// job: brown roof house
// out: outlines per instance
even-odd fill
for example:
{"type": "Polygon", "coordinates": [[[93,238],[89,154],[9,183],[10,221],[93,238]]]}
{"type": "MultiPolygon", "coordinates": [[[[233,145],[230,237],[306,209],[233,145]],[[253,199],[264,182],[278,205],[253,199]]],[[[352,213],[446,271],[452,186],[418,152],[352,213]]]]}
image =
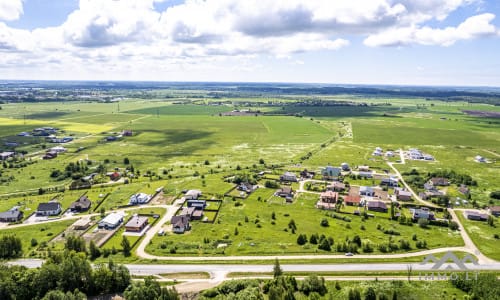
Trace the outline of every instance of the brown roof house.
{"type": "Polygon", "coordinates": [[[86,195],[82,195],[81,197],[70,205],[70,210],[73,212],[83,212],[89,210],[89,209],[91,206],[91,202],[89,199],[86,195]]]}
{"type": "Polygon", "coordinates": [[[320,195],[320,200],[321,202],[330,203],[335,203],[339,200],[338,199],[339,196],[337,192],[329,191],[325,191],[327,192],[322,192],[320,195]]]}
{"type": "Polygon", "coordinates": [[[434,186],[448,186],[450,183],[448,179],[441,177],[435,177],[430,179],[430,183],[434,186]]]}
{"type": "Polygon", "coordinates": [[[284,186],[276,191],[275,194],[277,196],[284,198],[286,198],[286,202],[293,202],[293,191],[292,187],[288,186],[284,186]]]}
{"type": "Polygon", "coordinates": [[[489,210],[491,214],[492,215],[498,217],[500,216],[500,206],[493,206],[489,208],[489,210]]]}
{"type": "Polygon", "coordinates": [[[173,232],[176,233],[184,233],[185,231],[190,230],[191,227],[189,223],[189,217],[186,215],[180,215],[178,216],[173,216],[171,220],[172,228],[173,232]]]}
{"type": "Polygon", "coordinates": [[[148,224],[148,218],[144,216],[141,216],[135,215],[126,223],[125,228],[125,230],[129,232],[141,232],[148,224]]]}
{"type": "Polygon", "coordinates": [[[341,192],[345,190],[346,189],[346,185],[344,183],[337,181],[335,181],[326,187],[327,192],[328,191],[332,191],[341,192]]]}
{"type": "Polygon", "coordinates": [[[369,201],[368,200],[367,205],[368,210],[373,211],[383,212],[387,212],[388,210],[385,202],[381,201],[369,201]]]}
{"type": "Polygon", "coordinates": [[[395,188],[395,194],[398,200],[405,201],[410,201],[412,197],[412,193],[404,189],[400,188],[395,188]]]}
{"type": "Polygon", "coordinates": [[[361,201],[361,197],[358,195],[349,195],[344,197],[344,202],[346,205],[355,206],[359,206],[361,201]]]}

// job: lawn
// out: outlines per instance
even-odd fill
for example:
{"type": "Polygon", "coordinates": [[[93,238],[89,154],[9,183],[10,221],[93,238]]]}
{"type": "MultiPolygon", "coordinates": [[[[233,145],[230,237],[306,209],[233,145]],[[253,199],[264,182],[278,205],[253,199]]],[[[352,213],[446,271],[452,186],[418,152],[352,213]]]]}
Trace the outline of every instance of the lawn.
{"type": "MultiPolygon", "coordinates": [[[[426,240],[429,249],[447,246],[459,246],[463,244],[460,235],[445,228],[432,227],[428,229],[423,229],[416,226],[407,226],[388,220],[388,214],[375,213],[376,217],[365,220],[358,216],[348,215],[352,222],[331,218],[326,211],[313,208],[318,196],[302,195],[291,204],[287,204],[281,198],[272,196],[274,190],[261,188],[251,194],[247,199],[235,201],[226,199],[214,224],[193,222],[191,231],[181,235],[173,234],[154,238],[152,244],[147,247],[148,252],[158,255],[167,255],[174,246],[177,254],[192,255],[210,254],[245,255],[270,255],[277,254],[316,253],[329,253],[318,249],[316,245],[308,243],[303,246],[297,244],[297,234],[306,234],[309,238],[311,234],[318,233],[334,239],[335,243],[342,243],[346,238],[351,239],[358,234],[364,243],[368,242],[374,245],[387,242],[391,236],[377,229],[378,224],[385,229],[392,229],[402,234],[391,238],[397,241],[402,238],[410,241],[412,251],[416,251],[415,242],[411,240],[414,232],[419,240],[426,240]],[[287,226],[293,218],[297,228],[295,233],[287,226]],[[321,227],[320,222],[325,217],[329,222],[329,227],[321,227]],[[225,250],[220,244],[226,244],[225,250]],[[236,203],[244,204],[237,207],[236,203]],[[273,212],[275,216],[274,221],[272,217],[273,212]],[[365,229],[361,229],[362,224],[365,229]],[[257,200],[260,196],[261,201],[257,200]]],[[[374,253],[380,253],[376,247],[374,253]]]]}
{"type": "Polygon", "coordinates": [[[500,236],[500,223],[497,218],[495,222],[495,228],[489,225],[485,222],[469,220],[464,217],[462,211],[456,211],[457,216],[459,217],[460,221],[465,228],[470,237],[474,243],[484,255],[496,260],[500,260],[500,239],[494,237],[495,233],[500,236]]]}

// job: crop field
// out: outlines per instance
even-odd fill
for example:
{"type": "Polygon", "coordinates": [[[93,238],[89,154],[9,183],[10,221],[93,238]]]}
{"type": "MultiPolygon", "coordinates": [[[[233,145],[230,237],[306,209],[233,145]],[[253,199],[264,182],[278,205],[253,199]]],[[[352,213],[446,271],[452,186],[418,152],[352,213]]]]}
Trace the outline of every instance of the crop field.
{"type": "MultiPolygon", "coordinates": [[[[392,162],[401,173],[416,169],[423,174],[444,169],[471,175],[478,185],[471,188],[471,197],[481,205],[499,205],[500,201],[490,198],[490,192],[499,190],[500,122],[496,119],[465,115],[461,110],[499,111],[498,107],[460,102],[447,103],[422,99],[363,98],[346,95],[327,97],[323,99],[352,101],[360,106],[313,106],[291,105],[298,100],[274,98],[221,98],[216,101],[235,101],[234,105],[201,105],[193,103],[208,103],[216,100],[195,99],[189,104],[173,104],[189,100],[175,98],[156,100],[128,99],[113,103],[80,102],[3,104],[0,113],[0,152],[12,149],[4,145],[8,141],[21,141],[16,151],[26,151],[22,166],[12,161],[0,167],[0,212],[19,205],[26,217],[36,209],[38,203],[57,197],[65,209],[86,191],[93,204],[91,212],[109,211],[128,204],[131,195],[140,192],[152,194],[162,186],[167,197],[178,198],[183,190],[200,189],[205,199],[219,199],[235,185],[224,180],[236,174],[251,176],[261,171],[268,171],[265,177],[277,179],[285,171],[299,172],[304,169],[318,172],[320,167],[346,162],[352,167],[366,165],[380,173],[390,169],[387,162],[392,162]],[[58,136],[74,136],[75,140],[62,146],[69,150],[51,161],[40,159],[46,150],[57,145],[39,140],[24,140],[16,135],[43,126],[59,127],[62,131],[58,136]],[[69,191],[70,177],[60,180],[49,175],[56,170],[63,171],[70,163],[88,162],[88,174],[101,170],[97,177],[102,184],[84,191],[69,191]],[[434,162],[407,161],[402,165],[398,156],[391,158],[371,156],[375,147],[391,150],[418,148],[436,157],[434,162]],[[115,170],[122,172],[131,167],[135,169],[134,178],[109,183],[105,174],[115,170]],[[260,110],[264,115],[236,116],[219,116],[236,108],[260,110]],[[133,135],[120,137],[115,141],[106,142],[105,137],[119,135],[124,130],[132,130],[133,135]],[[478,163],[473,160],[477,154],[488,158],[488,163],[478,163]],[[274,105],[259,106],[268,101],[274,105]]],[[[298,234],[333,237],[332,253],[336,253],[336,246],[358,235],[363,242],[374,246],[373,253],[381,253],[376,245],[405,239],[410,242],[411,249],[398,251],[418,251],[411,235],[416,234],[418,242],[425,240],[429,249],[463,244],[458,233],[445,228],[431,226],[427,229],[403,225],[388,219],[388,214],[375,213],[375,218],[364,219],[350,214],[340,214],[350,218],[350,222],[332,218],[330,213],[313,208],[318,196],[313,194],[300,193],[291,205],[273,195],[274,189],[260,188],[245,199],[225,198],[216,217],[215,212],[205,212],[210,219],[215,218],[214,224],[193,221],[192,230],[182,235],[155,236],[146,250],[152,254],[171,255],[172,251],[179,255],[248,255],[313,253],[327,253],[309,242],[302,246],[297,244],[298,234]],[[401,233],[392,236],[377,227],[401,233]],[[319,225],[323,218],[328,220],[329,226],[319,225]],[[296,224],[295,230],[288,226],[292,218],[296,224]]],[[[30,239],[39,228],[61,224],[52,234],[60,232],[65,221],[7,230],[24,234],[30,239]]],[[[500,245],[500,240],[484,239],[484,254],[492,254],[500,245]]],[[[493,229],[464,220],[466,227],[492,235],[493,229]]],[[[378,180],[348,179],[351,184],[362,185],[377,184],[378,180]]],[[[106,243],[118,247],[122,236],[118,234],[106,243]]],[[[459,197],[455,187],[450,187],[450,196],[459,197]]],[[[295,182],[292,186],[296,191],[300,186],[295,182]]],[[[268,178],[258,182],[262,187],[268,178]]],[[[352,208],[347,206],[343,211],[351,212],[352,208]]],[[[33,250],[26,240],[27,249],[33,250]]]]}

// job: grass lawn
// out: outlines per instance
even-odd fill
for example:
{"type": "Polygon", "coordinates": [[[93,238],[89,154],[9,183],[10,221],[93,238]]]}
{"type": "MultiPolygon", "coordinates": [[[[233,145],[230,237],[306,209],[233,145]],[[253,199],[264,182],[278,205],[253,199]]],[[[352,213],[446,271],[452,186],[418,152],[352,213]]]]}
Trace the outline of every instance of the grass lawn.
{"type": "MultiPolygon", "coordinates": [[[[309,238],[311,234],[318,233],[334,239],[335,243],[342,243],[346,238],[351,239],[356,235],[360,236],[363,242],[368,242],[374,245],[387,242],[391,238],[395,241],[402,239],[409,240],[413,251],[417,250],[411,235],[416,234],[418,240],[425,240],[429,248],[434,248],[448,246],[459,246],[463,244],[459,233],[451,231],[447,228],[433,227],[429,229],[423,229],[417,226],[407,226],[388,220],[388,214],[375,213],[375,217],[364,221],[360,216],[348,215],[352,222],[341,221],[330,217],[328,212],[313,208],[318,196],[302,194],[291,204],[286,204],[281,198],[272,196],[274,190],[261,188],[257,190],[244,200],[238,200],[244,205],[238,206],[234,205],[239,201],[225,200],[215,223],[211,224],[193,222],[191,231],[181,235],[173,234],[154,238],[152,244],[147,247],[148,252],[158,255],[167,255],[174,246],[177,254],[192,255],[220,254],[231,255],[266,255],[279,254],[314,253],[323,254],[328,252],[317,249],[317,245],[308,243],[301,247],[296,243],[298,234],[306,234],[309,238]],[[375,228],[380,224],[381,228],[397,230],[401,235],[392,237],[375,228]],[[288,225],[293,218],[297,227],[296,233],[292,233],[288,225]],[[325,217],[329,222],[329,227],[321,227],[320,222],[325,217]],[[216,248],[220,244],[227,244],[226,248],[216,248]],[[273,211],[275,215],[275,220],[271,219],[273,211]],[[259,196],[262,200],[258,201],[259,196]]],[[[375,253],[380,253],[375,246],[375,253]]]]}
{"type": "Polygon", "coordinates": [[[500,235],[500,225],[498,219],[496,219],[495,226],[496,227],[492,227],[485,222],[469,220],[464,217],[462,211],[456,211],[457,216],[459,217],[460,221],[465,228],[470,237],[474,243],[480,250],[483,254],[493,259],[500,261],[500,239],[494,238],[494,234],[500,235]]]}

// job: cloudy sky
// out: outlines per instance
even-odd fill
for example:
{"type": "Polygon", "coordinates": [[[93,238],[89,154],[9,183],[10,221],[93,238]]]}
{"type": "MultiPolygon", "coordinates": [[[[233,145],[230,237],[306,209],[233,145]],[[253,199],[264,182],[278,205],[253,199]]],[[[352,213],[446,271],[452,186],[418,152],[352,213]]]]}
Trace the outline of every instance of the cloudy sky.
{"type": "Polygon", "coordinates": [[[0,0],[0,79],[48,79],[191,81],[248,81],[437,85],[479,85],[500,86],[500,16],[500,1],[492,0],[203,0],[0,0]]]}

